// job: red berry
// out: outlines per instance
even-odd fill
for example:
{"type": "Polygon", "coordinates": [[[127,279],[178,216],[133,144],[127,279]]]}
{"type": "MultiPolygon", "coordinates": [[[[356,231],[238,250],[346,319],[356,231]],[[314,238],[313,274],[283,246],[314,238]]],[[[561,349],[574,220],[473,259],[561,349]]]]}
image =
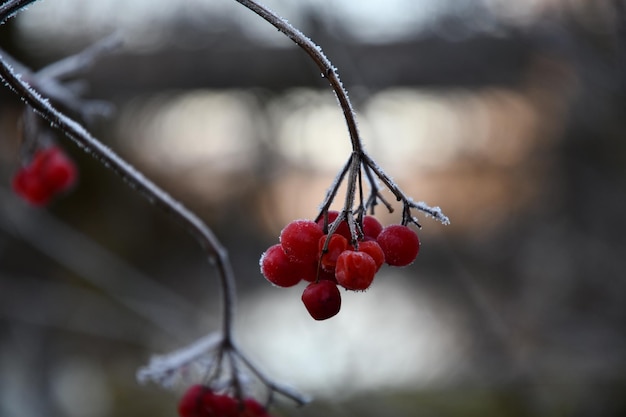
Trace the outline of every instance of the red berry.
{"type": "Polygon", "coordinates": [[[305,289],[302,295],[302,300],[309,314],[316,320],[325,320],[335,315],[339,312],[341,305],[341,296],[337,285],[331,281],[327,280],[320,280],[320,281],[309,284],[305,289]]]}
{"type": "Polygon", "coordinates": [[[318,252],[318,246],[319,240],[323,235],[321,227],[315,222],[308,220],[295,220],[287,225],[281,232],[280,237],[280,243],[286,255],[293,261],[303,263],[309,263],[317,260],[318,252]]]}
{"type": "Polygon", "coordinates": [[[28,167],[24,167],[17,171],[12,181],[12,188],[15,193],[29,203],[36,206],[42,206],[47,204],[50,200],[53,193],[45,185],[37,175],[28,167]]]}
{"type": "Polygon", "coordinates": [[[241,403],[237,401],[234,397],[224,394],[216,394],[211,389],[206,386],[198,384],[190,387],[185,393],[178,403],[178,412],[180,417],[271,417],[263,406],[258,402],[252,398],[247,398],[241,403]]]}
{"type": "Polygon", "coordinates": [[[239,414],[239,403],[234,398],[224,394],[216,394],[212,392],[207,392],[203,398],[203,406],[206,413],[204,416],[209,417],[237,417],[239,414]]]}
{"type": "Polygon", "coordinates": [[[33,159],[30,164],[20,169],[14,177],[12,185],[15,192],[20,196],[33,205],[44,205],[48,203],[55,194],[65,191],[73,185],[76,180],[76,168],[72,161],[65,155],[61,149],[54,147],[36,152],[33,159]]]}
{"type": "Polygon", "coordinates": [[[402,225],[390,225],[383,229],[377,238],[377,241],[384,253],[386,263],[393,266],[405,266],[410,264],[415,260],[419,250],[420,244],[418,236],[413,230],[406,226],[402,225]]]}
{"type": "MultiPolygon", "coordinates": [[[[334,233],[342,236],[348,240],[348,242],[352,240],[350,231],[348,223],[343,219],[334,233]]],[[[330,228],[331,224],[336,220],[340,213],[338,211],[330,210],[328,213],[328,227],[330,228]]],[[[324,224],[324,217],[323,216],[316,222],[323,230],[324,224]]],[[[328,233],[328,229],[323,232],[328,233]]]]}
{"type": "Polygon", "coordinates": [[[314,282],[317,278],[318,262],[316,259],[315,261],[303,263],[296,263],[299,269],[299,273],[303,280],[310,282],[314,282]]]}
{"type": "Polygon", "coordinates": [[[34,164],[42,177],[42,181],[52,190],[55,192],[65,191],[73,185],[76,180],[76,169],[74,163],[65,155],[61,149],[57,148],[50,148],[41,152],[35,157],[41,159],[41,161],[35,161],[34,164]]]}
{"type": "Polygon", "coordinates": [[[204,410],[203,399],[204,394],[211,392],[209,388],[202,385],[198,384],[190,387],[180,399],[178,405],[178,413],[180,417],[203,417],[207,415],[204,410]]]}
{"type": "Polygon", "coordinates": [[[385,255],[382,249],[378,243],[374,240],[365,241],[359,242],[358,249],[360,251],[366,253],[372,257],[375,262],[376,266],[376,272],[380,269],[385,261],[385,255]]]}
{"type": "Polygon", "coordinates": [[[243,405],[243,409],[238,415],[238,417],[271,417],[267,412],[264,406],[259,403],[259,402],[252,398],[246,398],[243,405]]]}
{"type": "Polygon", "coordinates": [[[330,271],[328,271],[322,268],[317,274],[317,278],[320,280],[328,280],[336,284],[337,283],[334,270],[330,271]]]}
{"type": "Polygon", "coordinates": [[[342,253],[338,258],[335,273],[336,278],[338,283],[345,288],[351,290],[366,290],[371,284],[377,270],[375,261],[368,253],[348,250],[342,253]]]}
{"type": "Polygon", "coordinates": [[[364,238],[370,237],[375,239],[380,233],[383,229],[383,227],[379,221],[374,217],[366,214],[363,218],[362,232],[363,231],[364,238]]]}
{"type": "Polygon", "coordinates": [[[328,241],[327,251],[323,254],[323,249],[329,236],[327,235],[322,236],[319,241],[319,252],[321,267],[329,271],[334,271],[337,259],[341,253],[348,248],[348,240],[344,237],[338,234],[333,234],[328,241]]]}
{"type": "Polygon", "coordinates": [[[261,255],[260,262],[261,271],[265,278],[273,284],[282,287],[289,287],[294,286],[299,283],[302,277],[301,265],[290,260],[284,252],[280,243],[272,246],[265,252],[261,255]]]}

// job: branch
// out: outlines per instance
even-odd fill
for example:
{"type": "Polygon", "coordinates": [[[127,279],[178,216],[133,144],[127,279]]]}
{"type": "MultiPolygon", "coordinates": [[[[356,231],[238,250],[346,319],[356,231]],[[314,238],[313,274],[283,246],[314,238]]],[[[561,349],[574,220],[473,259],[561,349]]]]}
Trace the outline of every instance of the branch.
{"type": "MultiPolygon", "coordinates": [[[[234,358],[240,358],[249,369],[253,373],[270,389],[271,393],[277,392],[290,398],[300,405],[307,401],[303,396],[270,380],[251,363],[236,345],[233,334],[236,291],[234,275],[227,252],[210,229],[204,224],[200,218],[135,169],[87,131],[84,127],[58,110],[48,99],[44,98],[21,76],[16,73],[8,62],[5,54],[0,54],[0,76],[6,85],[20,97],[23,101],[52,125],[57,128],[80,147],[118,175],[134,189],[138,191],[151,202],[181,223],[194,236],[216,266],[221,284],[223,300],[222,328],[220,334],[211,334],[191,345],[170,354],[154,358],[149,365],[139,371],[138,377],[143,380],[150,379],[171,382],[173,377],[195,363],[206,365],[204,361],[212,351],[217,351],[216,360],[219,369],[224,356],[231,358],[232,384],[240,393],[242,381],[234,358]]],[[[71,59],[56,67],[49,67],[45,72],[58,76],[85,66],[79,54],[79,59],[71,59]]],[[[15,0],[6,2],[0,8],[0,21],[3,22],[29,2],[15,0]]],[[[88,51],[87,55],[91,56],[101,49],[97,47],[88,51]]]]}
{"type": "MultiPolygon", "coordinates": [[[[278,29],[304,50],[320,69],[323,77],[327,78],[337,98],[347,125],[354,154],[351,160],[347,194],[343,212],[336,221],[337,225],[344,219],[348,222],[354,240],[356,237],[354,220],[351,214],[355,196],[355,183],[362,164],[372,188],[372,195],[368,201],[373,206],[378,196],[391,212],[391,207],[380,195],[373,180],[370,169],[374,172],[396,197],[398,201],[402,201],[404,205],[404,212],[414,208],[424,212],[445,224],[449,224],[449,220],[438,207],[432,208],[423,203],[416,204],[404,194],[401,190],[381,168],[365,153],[361,138],[357,126],[355,113],[347,92],[340,80],[336,69],[324,54],[321,48],[276,13],[252,0],[235,0],[258,15],[278,29]]],[[[327,211],[339,185],[345,176],[345,168],[336,181],[332,186],[324,201],[319,218],[327,211]]],[[[417,221],[410,217],[419,227],[417,221]]],[[[405,223],[405,215],[402,222],[405,223]]]]}
{"type": "Polygon", "coordinates": [[[353,150],[357,152],[363,152],[363,147],[356,121],[355,113],[346,89],[343,86],[336,69],[325,55],[320,47],[281,17],[269,9],[251,0],[235,0],[261,17],[271,24],[288,37],[305,51],[320,69],[322,76],[327,79],[335,93],[345,118],[351,141],[353,150]]]}
{"type": "MultiPolygon", "coordinates": [[[[127,162],[93,136],[78,123],[56,109],[49,100],[45,99],[37,92],[19,75],[12,68],[6,61],[4,55],[0,55],[0,77],[8,87],[12,90],[28,105],[50,123],[55,126],[77,145],[95,158],[122,178],[125,182],[138,191],[151,202],[178,221],[197,239],[201,246],[214,261],[219,274],[224,299],[222,331],[225,340],[232,339],[236,293],[234,276],[227,252],[213,233],[202,221],[198,216],[193,213],[159,187],[136,170],[127,162]]],[[[27,4],[34,1],[15,0],[5,2],[0,8],[0,22],[4,22],[27,4]]]]}
{"type": "Polygon", "coordinates": [[[3,3],[0,7],[0,25],[5,23],[8,19],[12,17],[18,12],[25,9],[28,5],[35,2],[37,0],[8,0],[3,3]]]}
{"type": "Polygon", "coordinates": [[[107,102],[99,100],[87,100],[77,97],[84,89],[85,83],[66,81],[91,67],[99,57],[120,45],[120,39],[116,36],[110,36],[76,54],[53,63],[35,72],[14,59],[0,48],[0,54],[9,65],[28,83],[38,92],[52,100],[54,104],[64,110],[77,115],[86,122],[91,122],[95,116],[109,116],[113,111],[113,105],[107,102]]]}

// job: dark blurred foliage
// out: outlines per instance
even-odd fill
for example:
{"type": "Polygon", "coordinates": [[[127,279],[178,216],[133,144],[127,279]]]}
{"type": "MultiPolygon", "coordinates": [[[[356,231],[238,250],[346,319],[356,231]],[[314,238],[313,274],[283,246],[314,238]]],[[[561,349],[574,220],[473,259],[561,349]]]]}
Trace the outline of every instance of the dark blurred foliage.
{"type": "MultiPolygon", "coordinates": [[[[300,410],[282,403],[278,415],[451,416],[616,416],[626,414],[626,207],[626,22],[622,2],[613,1],[610,11],[594,19],[576,13],[547,14],[524,26],[502,23],[498,33],[480,32],[453,40],[443,34],[457,22],[445,19],[430,35],[413,37],[389,44],[366,45],[327,28],[319,17],[311,16],[305,31],[322,46],[338,68],[358,107],[385,89],[418,89],[436,96],[450,91],[489,96],[489,91],[507,91],[528,99],[540,116],[526,155],[513,165],[488,164],[478,155],[460,155],[447,166],[431,171],[397,171],[398,181],[423,173],[426,197],[405,181],[415,199],[442,206],[453,222],[446,228],[425,218],[421,259],[405,271],[417,289],[446,311],[463,341],[462,368],[436,383],[358,393],[349,397],[326,398],[300,410]]],[[[139,387],[133,373],[151,354],[175,349],[218,326],[219,292],[211,266],[190,236],[97,162],[62,138],[58,139],[80,166],[81,180],[76,190],[44,211],[28,208],[10,193],[10,177],[19,163],[17,122],[21,103],[5,90],[0,93],[0,414],[4,416],[65,415],[68,409],[95,410],[93,416],[172,416],[176,397],[156,387],[139,387]],[[94,396],[63,403],[79,385],[95,383],[94,396]]],[[[196,211],[229,248],[243,300],[252,299],[269,285],[258,275],[258,255],[275,240],[287,213],[315,216],[317,205],[304,210],[279,191],[283,180],[295,180],[297,189],[317,189],[319,180],[313,169],[288,162],[271,136],[270,105],[293,88],[326,89],[324,81],[300,50],[263,44],[241,37],[234,25],[198,49],[164,48],[145,53],[122,52],[105,58],[87,76],[93,97],[110,100],[120,109],[145,98],[203,89],[227,92],[244,90],[255,99],[255,158],[246,168],[222,174],[207,164],[172,170],[145,162],[150,151],[127,147],[117,119],[99,121],[89,129],[196,211]],[[212,189],[225,183],[223,194],[202,197],[202,186],[212,189]],[[202,168],[211,174],[199,175],[191,188],[188,178],[202,168]]],[[[40,67],[49,57],[33,55],[15,39],[13,22],[0,31],[3,48],[28,64],[40,67]]],[[[510,132],[504,130],[496,135],[505,143],[510,132]]],[[[362,297],[377,297],[375,288],[362,297]]],[[[314,198],[323,199],[323,186],[314,198]]]]}

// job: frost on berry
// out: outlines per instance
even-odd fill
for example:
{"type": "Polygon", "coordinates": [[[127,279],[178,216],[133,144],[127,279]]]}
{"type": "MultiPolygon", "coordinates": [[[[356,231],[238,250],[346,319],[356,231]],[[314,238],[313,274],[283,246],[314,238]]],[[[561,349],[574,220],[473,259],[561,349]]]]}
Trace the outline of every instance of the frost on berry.
{"type": "Polygon", "coordinates": [[[393,266],[406,266],[410,264],[415,260],[419,250],[420,244],[418,236],[413,230],[406,226],[402,225],[390,225],[383,229],[377,238],[377,241],[384,253],[386,263],[393,266]]]}
{"type": "Polygon", "coordinates": [[[348,250],[342,253],[338,258],[335,273],[338,284],[349,290],[366,290],[371,284],[377,270],[376,263],[372,257],[367,253],[348,250]]]}
{"type": "Polygon", "coordinates": [[[280,237],[280,243],[286,255],[293,261],[301,263],[308,263],[316,261],[318,253],[318,246],[319,240],[324,234],[320,226],[315,222],[308,220],[295,220],[287,225],[281,232],[280,237]]]}
{"type": "Polygon", "coordinates": [[[341,296],[338,287],[334,282],[327,280],[319,280],[321,281],[310,283],[304,290],[301,298],[309,314],[316,320],[324,320],[334,316],[339,312],[341,305],[341,296]]]}
{"type": "Polygon", "coordinates": [[[301,280],[303,275],[301,271],[302,265],[291,261],[284,252],[280,243],[270,247],[267,251],[262,254],[260,261],[260,265],[261,271],[265,278],[273,284],[280,287],[290,287],[298,284],[301,280]]]}

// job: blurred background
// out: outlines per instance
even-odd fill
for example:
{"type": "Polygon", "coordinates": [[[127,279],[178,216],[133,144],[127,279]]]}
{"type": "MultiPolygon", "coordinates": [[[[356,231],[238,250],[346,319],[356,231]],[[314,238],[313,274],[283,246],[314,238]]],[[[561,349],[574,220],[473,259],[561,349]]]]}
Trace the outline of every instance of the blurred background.
{"type": "MultiPolygon", "coordinates": [[[[116,32],[124,39],[123,47],[98,61],[84,76],[90,87],[88,96],[115,104],[115,115],[90,122],[87,129],[203,218],[229,249],[238,281],[237,335],[248,353],[270,375],[315,397],[313,404],[300,409],[280,400],[273,412],[281,416],[626,416],[626,110],[626,22],[622,0],[390,0],[264,1],[318,43],[337,67],[355,105],[367,150],[410,197],[442,208],[452,221],[448,227],[423,217],[419,261],[404,269],[383,268],[367,293],[345,293],[341,314],[325,322],[313,322],[300,303],[302,287],[275,289],[258,272],[258,258],[291,219],[315,217],[326,190],[350,153],[347,131],[332,91],[307,56],[269,25],[233,1],[53,0],[36,3],[0,29],[1,47],[34,70],[116,32]]],[[[173,416],[179,392],[136,383],[135,373],[152,355],[179,348],[219,327],[220,300],[216,273],[190,235],[97,162],[61,136],[58,141],[80,166],[80,181],[74,191],[43,210],[29,207],[10,192],[10,179],[21,163],[18,122],[23,108],[16,96],[4,88],[0,98],[0,416],[18,416],[173,416]]],[[[384,224],[398,223],[401,214],[382,212],[376,213],[384,224]]]]}

